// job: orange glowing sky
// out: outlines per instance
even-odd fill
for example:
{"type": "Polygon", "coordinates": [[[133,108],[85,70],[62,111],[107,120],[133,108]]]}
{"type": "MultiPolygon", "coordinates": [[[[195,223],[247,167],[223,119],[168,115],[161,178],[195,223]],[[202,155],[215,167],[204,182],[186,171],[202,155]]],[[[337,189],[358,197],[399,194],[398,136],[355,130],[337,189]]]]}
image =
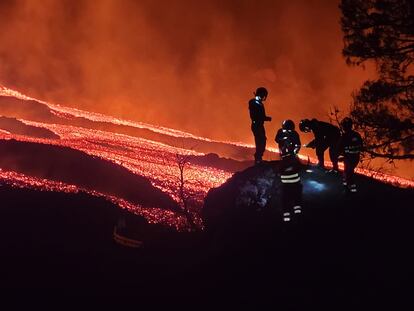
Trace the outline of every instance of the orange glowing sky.
{"type": "Polygon", "coordinates": [[[90,0],[42,0],[41,5],[35,0],[9,0],[0,2],[0,83],[34,97],[56,103],[125,118],[178,129],[209,138],[253,143],[246,104],[257,86],[265,86],[271,91],[266,105],[267,113],[273,117],[273,122],[266,127],[270,144],[283,119],[290,118],[297,122],[306,116],[326,119],[330,106],[336,105],[346,112],[351,100],[350,94],[372,75],[372,71],[348,67],[341,55],[342,33],[339,24],[340,13],[337,1],[309,0],[280,1],[266,0],[213,0],[205,1],[180,0],[164,1],[102,0],[98,2],[90,0]]]}

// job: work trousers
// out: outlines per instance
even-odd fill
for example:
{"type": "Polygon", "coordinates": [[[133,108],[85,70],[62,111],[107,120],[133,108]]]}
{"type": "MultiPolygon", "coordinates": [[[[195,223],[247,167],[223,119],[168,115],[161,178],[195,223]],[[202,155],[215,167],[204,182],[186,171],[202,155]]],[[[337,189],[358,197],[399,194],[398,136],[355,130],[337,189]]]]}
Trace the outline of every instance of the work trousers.
{"type": "Polygon", "coordinates": [[[316,153],[318,160],[318,165],[322,167],[324,167],[324,153],[329,147],[329,155],[330,159],[333,164],[333,169],[339,170],[338,169],[338,149],[337,142],[326,142],[324,143],[319,144],[321,145],[316,146],[316,153]]]}
{"type": "Polygon", "coordinates": [[[345,154],[344,159],[344,174],[343,178],[346,183],[348,186],[355,185],[355,178],[354,180],[355,173],[354,171],[359,162],[360,158],[359,152],[358,154],[345,154]]]}
{"type": "Polygon", "coordinates": [[[266,147],[266,140],[265,129],[263,124],[251,124],[251,129],[254,135],[256,150],[254,157],[255,157],[255,161],[261,161],[266,147]]]}
{"type": "Polygon", "coordinates": [[[302,186],[300,176],[300,164],[298,160],[295,155],[292,155],[287,157],[282,158],[280,165],[281,191],[281,201],[282,205],[283,219],[285,222],[290,221],[294,214],[298,215],[302,213],[302,186]]]}

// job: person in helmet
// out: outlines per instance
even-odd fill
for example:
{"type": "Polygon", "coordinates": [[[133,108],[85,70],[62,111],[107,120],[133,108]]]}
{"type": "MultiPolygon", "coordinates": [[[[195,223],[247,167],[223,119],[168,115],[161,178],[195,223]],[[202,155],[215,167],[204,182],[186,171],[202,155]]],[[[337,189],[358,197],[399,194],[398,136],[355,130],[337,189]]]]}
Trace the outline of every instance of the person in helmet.
{"type": "Polygon", "coordinates": [[[299,216],[302,212],[302,186],[300,176],[300,164],[297,155],[301,146],[299,135],[295,130],[295,126],[293,120],[285,120],[282,124],[282,128],[278,130],[275,140],[278,145],[281,158],[280,165],[281,196],[282,202],[283,221],[287,223],[291,221],[294,216],[299,216]]]}
{"type": "Polygon", "coordinates": [[[357,192],[357,190],[354,178],[354,171],[359,162],[360,158],[360,153],[362,149],[363,145],[363,141],[359,133],[353,130],[353,123],[351,118],[345,117],[341,123],[341,127],[343,132],[339,144],[339,153],[343,155],[344,159],[344,164],[343,183],[347,188],[350,192],[357,192]]]}
{"type": "Polygon", "coordinates": [[[266,137],[264,125],[264,121],[271,121],[271,117],[266,116],[264,105],[263,103],[266,99],[268,95],[268,91],[263,87],[258,87],[254,93],[255,97],[249,101],[249,110],[251,121],[251,129],[253,133],[255,141],[256,151],[254,156],[256,165],[262,162],[262,158],[266,147],[266,137]]]}
{"type": "Polygon", "coordinates": [[[295,130],[295,125],[293,121],[288,119],[282,122],[282,128],[278,130],[276,135],[275,140],[279,147],[279,151],[282,158],[289,155],[293,152],[294,154],[298,154],[301,147],[301,143],[300,140],[299,135],[295,130]],[[287,147],[285,143],[288,141],[291,144],[287,147]],[[288,147],[288,149],[285,148],[288,147]]]}
{"type": "Polygon", "coordinates": [[[329,153],[330,159],[333,165],[333,170],[331,171],[338,172],[338,146],[339,140],[341,136],[340,130],[338,127],[326,122],[320,121],[316,119],[308,120],[310,119],[305,119],[300,121],[299,126],[300,131],[305,132],[313,132],[315,138],[304,147],[312,148],[316,149],[316,153],[318,160],[318,166],[324,169],[324,153],[329,147],[329,153]]]}

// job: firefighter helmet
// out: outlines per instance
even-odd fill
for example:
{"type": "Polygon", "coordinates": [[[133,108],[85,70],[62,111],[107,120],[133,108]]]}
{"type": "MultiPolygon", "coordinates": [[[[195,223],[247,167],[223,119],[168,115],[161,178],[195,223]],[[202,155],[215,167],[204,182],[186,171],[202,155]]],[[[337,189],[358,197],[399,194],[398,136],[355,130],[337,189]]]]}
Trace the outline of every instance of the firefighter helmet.
{"type": "Polygon", "coordinates": [[[266,99],[266,98],[268,94],[268,92],[266,88],[262,87],[258,87],[256,90],[255,95],[260,97],[262,99],[266,99]]]}
{"type": "Polygon", "coordinates": [[[311,130],[311,121],[308,119],[304,119],[300,121],[299,126],[300,131],[305,132],[310,132],[311,130]]]}
{"type": "Polygon", "coordinates": [[[341,126],[344,131],[350,131],[352,129],[353,123],[352,119],[348,117],[345,117],[341,122],[341,126]]]}
{"type": "Polygon", "coordinates": [[[295,128],[295,125],[293,121],[289,119],[282,121],[282,128],[286,130],[291,130],[292,132],[295,128]]]}

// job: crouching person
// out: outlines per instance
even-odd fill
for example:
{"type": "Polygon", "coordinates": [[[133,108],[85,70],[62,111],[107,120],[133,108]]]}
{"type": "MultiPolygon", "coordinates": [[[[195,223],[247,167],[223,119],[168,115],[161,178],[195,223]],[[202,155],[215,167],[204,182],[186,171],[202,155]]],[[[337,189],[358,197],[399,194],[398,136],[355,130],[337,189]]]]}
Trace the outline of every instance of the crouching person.
{"type": "Polygon", "coordinates": [[[291,222],[293,218],[299,216],[302,212],[302,186],[300,176],[300,163],[297,156],[300,149],[301,144],[299,136],[295,130],[295,126],[293,120],[285,120],[282,124],[282,128],[278,130],[275,140],[278,145],[281,159],[280,169],[281,189],[283,216],[283,222],[291,222]]]}
{"type": "Polygon", "coordinates": [[[360,160],[360,153],[362,149],[363,143],[362,139],[359,133],[358,133],[352,129],[353,123],[350,118],[344,118],[341,123],[343,133],[340,139],[339,148],[339,152],[343,155],[344,163],[343,184],[349,191],[353,193],[357,192],[357,187],[355,183],[355,173],[354,171],[360,160]]]}

